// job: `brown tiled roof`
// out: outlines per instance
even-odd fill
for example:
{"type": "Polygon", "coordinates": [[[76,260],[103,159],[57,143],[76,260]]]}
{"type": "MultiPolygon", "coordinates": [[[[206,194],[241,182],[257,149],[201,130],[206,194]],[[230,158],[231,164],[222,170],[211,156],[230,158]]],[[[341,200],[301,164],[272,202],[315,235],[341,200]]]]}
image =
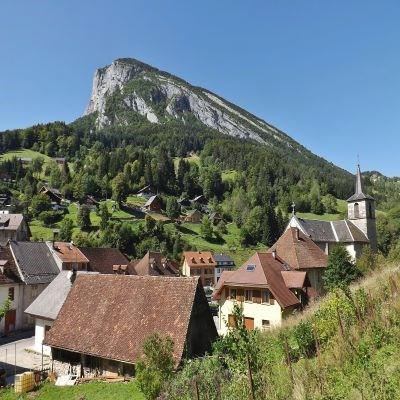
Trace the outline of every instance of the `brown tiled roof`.
{"type": "Polygon", "coordinates": [[[0,285],[4,284],[23,283],[21,278],[10,249],[8,246],[0,245],[0,265],[3,270],[2,274],[0,270],[0,285]]]}
{"type": "Polygon", "coordinates": [[[305,235],[297,228],[292,227],[287,229],[274,245],[268,250],[268,253],[275,251],[277,255],[294,269],[324,268],[327,264],[327,256],[310,238],[305,235]]]}
{"type": "Polygon", "coordinates": [[[140,357],[145,340],[150,335],[156,333],[163,337],[167,335],[171,337],[174,343],[174,358],[178,363],[183,355],[193,305],[199,282],[198,278],[192,277],[164,277],[113,275],[78,275],[74,284],[54,324],[45,339],[45,344],[51,346],[71,351],[130,363],[134,363],[140,357]]]}
{"type": "Polygon", "coordinates": [[[153,251],[148,251],[144,257],[140,260],[134,260],[131,266],[134,270],[137,275],[150,275],[157,276],[161,275],[170,276],[179,276],[179,271],[175,267],[162,253],[153,251]]]}
{"type": "Polygon", "coordinates": [[[0,230],[5,230],[14,231],[18,230],[24,219],[23,214],[0,214],[0,230]]]}
{"type": "Polygon", "coordinates": [[[301,303],[286,285],[281,272],[285,270],[284,263],[270,253],[261,253],[257,252],[251,257],[237,270],[226,276],[225,281],[220,287],[219,290],[214,292],[214,296],[218,296],[224,286],[249,287],[266,287],[271,291],[282,308],[286,308],[292,306],[297,306],[301,303]]]}
{"type": "MultiPolygon", "coordinates": [[[[102,274],[114,274],[113,265],[128,265],[129,261],[118,249],[114,248],[100,248],[80,247],[78,248],[89,261],[90,270],[98,272],[102,274]]],[[[131,273],[129,267],[127,273],[131,273]]]]}
{"type": "MultiPolygon", "coordinates": [[[[80,251],[78,247],[66,242],[55,242],[54,247],[54,252],[62,262],[73,263],[73,262],[80,263],[88,263],[89,261],[85,255],[80,251]]],[[[49,245],[52,246],[51,242],[49,245]]]]}
{"type": "Polygon", "coordinates": [[[211,266],[212,267],[216,266],[216,263],[211,252],[209,251],[198,251],[196,252],[192,251],[184,252],[184,254],[183,255],[189,267],[193,267],[197,268],[202,267],[207,267],[211,266]]]}
{"type": "Polygon", "coordinates": [[[214,289],[212,297],[215,301],[216,300],[220,298],[220,290],[224,285],[226,280],[230,280],[229,279],[233,273],[234,274],[237,271],[230,271],[224,270],[226,271],[223,271],[214,289]]]}
{"type": "Polygon", "coordinates": [[[287,287],[291,289],[297,288],[298,289],[304,288],[306,285],[306,272],[304,271],[282,271],[281,273],[286,286],[287,287]]]}

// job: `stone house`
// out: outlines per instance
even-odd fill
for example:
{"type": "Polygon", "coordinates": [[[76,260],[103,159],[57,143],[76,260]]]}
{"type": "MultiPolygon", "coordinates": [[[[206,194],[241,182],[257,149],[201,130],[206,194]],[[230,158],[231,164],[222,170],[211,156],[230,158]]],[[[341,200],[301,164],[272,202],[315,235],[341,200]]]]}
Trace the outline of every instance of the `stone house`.
{"type": "Polygon", "coordinates": [[[217,333],[205,295],[198,278],[109,275],[78,275],[52,327],[46,334],[44,343],[51,347],[52,363],[55,372],[63,374],[72,369],[79,376],[92,376],[96,373],[111,375],[134,374],[134,365],[141,356],[144,343],[150,335],[157,334],[162,337],[169,336],[174,342],[173,357],[177,367],[180,363],[183,357],[194,357],[201,356],[210,351],[212,342],[217,338],[217,333]]]}
{"type": "Polygon", "coordinates": [[[211,286],[214,282],[214,278],[216,263],[211,252],[207,251],[189,251],[183,253],[182,275],[187,276],[199,276],[203,286],[211,286]]]}

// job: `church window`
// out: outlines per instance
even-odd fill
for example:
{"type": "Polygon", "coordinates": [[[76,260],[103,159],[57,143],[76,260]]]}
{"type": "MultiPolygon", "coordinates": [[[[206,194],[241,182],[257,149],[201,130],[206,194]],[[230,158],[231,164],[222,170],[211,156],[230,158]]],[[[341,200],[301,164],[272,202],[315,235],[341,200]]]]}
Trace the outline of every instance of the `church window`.
{"type": "Polygon", "coordinates": [[[359,218],[359,205],[360,204],[356,203],[354,205],[354,218],[359,218]]]}

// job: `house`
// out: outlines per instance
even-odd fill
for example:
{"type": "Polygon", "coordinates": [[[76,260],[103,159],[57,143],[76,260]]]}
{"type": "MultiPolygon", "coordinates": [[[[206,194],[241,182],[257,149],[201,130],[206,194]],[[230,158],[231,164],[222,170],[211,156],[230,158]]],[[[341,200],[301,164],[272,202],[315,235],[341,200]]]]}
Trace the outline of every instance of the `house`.
{"type": "Polygon", "coordinates": [[[308,284],[305,271],[294,271],[282,260],[270,253],[261,253],[257,252],[251,257],[236,271],[224,271],[213,292],[213,299],[219,302],[219,317],[220,333],[226,334],[230,327],[234,326],[233,307],[236,302],[240,302],[243,306],[244,323],[247,329],[256,329],[264,330],[281,325],[283,319],[301,306],[300,297],[307,292],[308,284]]]}
{"type": "Polygon", "coordinates": [[[57,265],[60,270],[70,270],[74,269],[78,271],[88,269],[89,260],[73,243],[63,242],[50,241],[46,243],[52,254],[57,265]]]}
{"type": "Polygon", "coordinates": [[[154,196],[155,190],[152,185],[147,185],[145,186],[137,192],[137,196],[139,196],[149,198],[153,196],[154,196]]]}
{"type": "Polygon", "coordinates": [[[161,276],[179,276],[179,269],[169,260],[160,252],[148,251],[142,259],[138,260],[132,260],[130,264],[136,275],[145,276],[143,275],[161,276]]]}
{"type": "Polygon", "coordinates": [[[10,240],[24,241],[28,241],[31,235],[29,227],[22,214],[16,214],[2,213],[0,216],[0,243],[4,243],[10,240]]]}
{"type": "Polygon", "coordinates": [[[208,202],[204,195],[199,195],[192,199],[191,201],[193,204],[202,205],[207,205],[208,203],[208,202]]]}
{"type": "Polygon", "coordinates": [[[295,270],[306,272],[312,288],[314,288],[317,294],[322,294],[324,291],[322,277],[327,265],[327,255],[307,236],[296,227],[287,229],[277,241],[268,251],[268,253],[273,253],[283,260],[295,270]]]}
{"type": "Polygon", "coordinates": [[[161,212],[162,208],[163,208],[163,204],[162,200],[159,196],[155,195],[151,197],[150,197],[146,203],[145,203],[144,207],[147,211],[156,212],[161,212]]]}
{"type": "Polygon", "coordinates": [[[99,202],[93,197],[95,196],[87,195],[86,195],[83,200],[78,204],[87,206],[91,209],[89,210],[95,211],[97,210],[99,206],[99,202]]]}
{"type": "Polygon", "coordinates": [[[216,263],[214,280],[214,284],[217,284],[221,276],[223,271],[231,271],[234,269],[235,265],[234,261],[232,259],[229,255],[220,253],[214,253],[213,257],[216,263]]]}
{"type": "Polygon", "coordinates": [[[6,259],[11,265],[15,265],[15,269],[21,282],[18,289],[18,294],[14,293],[15,299],[15,325],[16,329],[22,329],[30,327],[34,325],[34,320],[23,312],[28,307],[59,273],[59,269],[45,242],[34,242],[8,241],[7,247],[13,259],[6,259]]]}
{"type": "Polygon", "coordinates": [[[144,343],[150,335],[157,334],[163,337],[169,336],[174,342],[173,355],[176,367],[184,357],[190,358],[203,355],[211,350],[211,344],[217,337],[217,332],[201,285],[198,278],[150,276],[100,275],[78,275],[51,329],[47,332],[44,343],[51,347],[53,370],[59,374],[65,374],[69,370],[76,372],[78,376],[92,376],[96,373],[111,375],[134,375],[134,365],[141,356],[144,343]]]}
{"type": "Polygon", "coordinates": [[[189,199],[185,197],[183,197],[177,200],[178,204],[182,207],[190,207],[191,203],[189,199]]]}
{"type": "Polygon", "coordinates": [[[85,271],[81,271],[77,272],[73,271],[61,271],[58,275],[29,306],[24,312],[35,319],[35,336],[34,351],[42,352],[47,355],[50,355],[50,347],[42,345],[45,335],[49,331],[57,317],[61,308],[64,303],[71,288],[78,274],[90,273],[85,271]]]}
{"type": "Polygon", "coordinates": [[[51,202],[60,205],[63,199],[61,194],[59,190],[54,188],[50,188],[49,186],[45,185],[40,189],[39,193],[43,194],[47,196],[51,199],[51,202]]]}
{"type": "Polygon", "coordinates": [[[132,268],[129,267],[129,260],[125,256],[119,249],[115,248],[106,248],[84,247],[78,247],[79,251],[89,260],[88,270],[97,272],[103,274],[113,274],[118,273],[135,274],[132,268]]]}
{"type": "Polygon", "coordinates": [[[361,176],[360,167],[358,164],[356,175],[356,182],[354,195],[347,199],[348,213],[347,219],[336,221],[326,221],[306,219],[297,217],[294,211],[286,229],[293,227],[299,228],[303,234],[309,237],[328,255],[333,246],[338,243],[342,243],[346,248],[350,255],[355,260],[360,256],[364,247],[368,245],[376,251],[377,241],[375,210],[375,200],[370,196],[363,193],[362,181],[361,176]]]}
{"type": "Polygon", "coordinates": [[[185,222],[194,223],[200,223],[202,219],[203,215],[201,212],[196,209],[188,213],[184,220],[185,222]]]}
{"type": "Polygon", "coordinates": [[[8,206],[10,206],[11,202],[11,196],[9,194],[5,193],[0,193],[0,208],[4,209],[3,210],[8,206]]]}
{"type": "Polygon", "coordinates": [[[189,251],[183,253],[183,257],[182,274],[185,276],[200,276],[200,279],[203,286],[209,286],[213,285],[215,272],[216,263],[211,252],[207,251],[189,251]]]}
{"type": "Polygon", "coordinates": [[[22,328],[22,314],[21,310],[22,308],[20,298],[22,295],[24,282],[21,279],[10,250],[8,246],[0,245],[0,305],[2,306],[8,298],[11,301],[10,308],[4,317],[0,322],[0,334],[7,334],[12,331],[22,328]]]}
{"type": "Polygon", "coordinates": [[[209,216],[210,219],[213,224],[214,225],[218,225],[223,219],[220,213],[216,212],[211,212],[209,216]]]}

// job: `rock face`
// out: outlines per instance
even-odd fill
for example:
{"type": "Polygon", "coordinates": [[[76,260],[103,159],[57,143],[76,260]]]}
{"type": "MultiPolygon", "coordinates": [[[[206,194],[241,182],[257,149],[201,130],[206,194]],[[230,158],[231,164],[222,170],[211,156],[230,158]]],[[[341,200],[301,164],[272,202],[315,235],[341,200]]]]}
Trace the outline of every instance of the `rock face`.
{"type": "Polygon", "coordinates": [[[91,97],[84,115],[98,112],[97,125],[100,128],[113,123],[127,124],[127,112],[133,112],[145,117],[152,123],[166,123],[172,118],[179,120],[186,124],[190,115],[208,127],[228,135],[241,138],[251,139],[264,144],[278,143],[292,147],[297,147],[297,143],[285,134],[274,127],[212,93],[204,89],[192,86],[179,78],[133,59],[118,59],[108,66],[97,70],[94,77],[91,97]]]}

